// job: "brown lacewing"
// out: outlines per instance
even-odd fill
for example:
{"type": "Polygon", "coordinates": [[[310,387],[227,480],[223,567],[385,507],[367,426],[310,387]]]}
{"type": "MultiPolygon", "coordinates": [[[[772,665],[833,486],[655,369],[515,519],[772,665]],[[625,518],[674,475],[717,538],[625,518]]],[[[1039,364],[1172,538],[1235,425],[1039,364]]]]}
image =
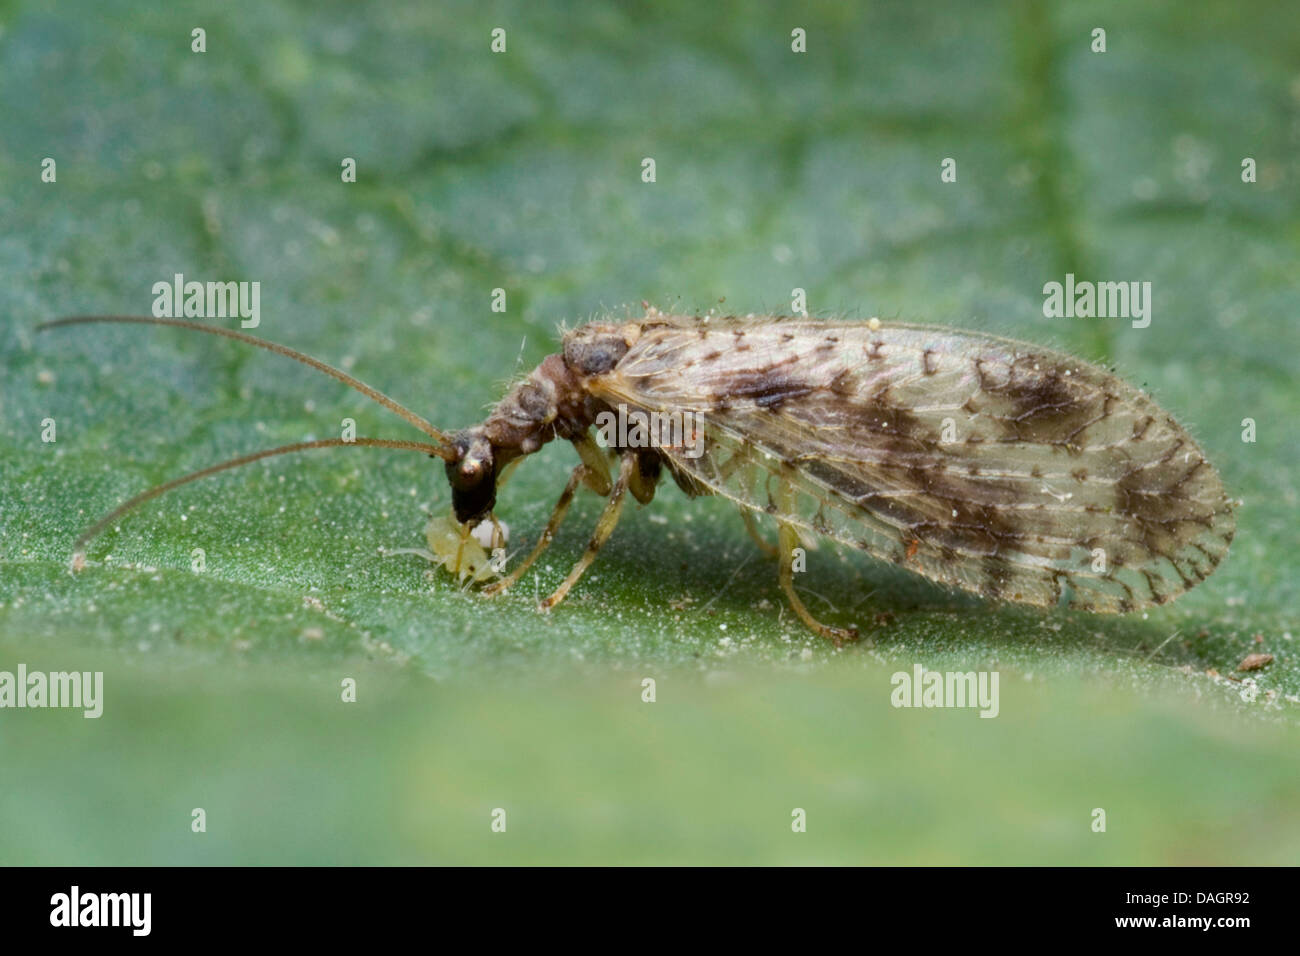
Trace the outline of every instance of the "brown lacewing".
{"type": "Polygon", "coordinates": [[[822,625],[804,606],[793,586],[793,557],[800,541],[818,535],[889,561],[945,585],[1007,602],[1121,613],[1168,601],[1205,579],[1223,558],[1233,537],[1234,515],[1220,478],[1190,435],[1146,395],[1097,366],[1056,351],[993,336],[930,326],[766,317],[669,316],[649,307],[641,319],[593,322],[563,333],[562,347],[511,389],[481,424],[448,434],[346,373],[291,349],[227,329],[179,320],[118,316],[74,316],[43,327],[103,322],[169,325],[225,336],[301,361],[361,391],[434,439],[431,443],[370,438],[308,441],[242,456],[142,492],[84,532],[73,548],[81,565],[86,542],[137,505],[184,483],[273,455],[317,448],[357,446],[416,450],[444,460],[460,542],[485,554],[470,532],[491,521],[504,471],[555,438],[572,442],[580,459],[532,553],[484,592],[497,595],[514,584],[549,544],[580,486],[608,499],[584,553],[542,608],[558,605],[588,567],[618,521],[627,493],[648,504],[665,473],[689,496],[716,495],[735,502],[757,542],[779,558],[779,581],[795,612],[811,629],[837,642],[858,636],[856,629],[822,625]],[[614,413],[643,422],[654,416],[691,423],[676,441],[654,442],[620,428],[608,450],[595,441],[594,426],[614,413]],[[757,514],[777,524],[777,547],[764,543],[754,527],[757,514]]]}

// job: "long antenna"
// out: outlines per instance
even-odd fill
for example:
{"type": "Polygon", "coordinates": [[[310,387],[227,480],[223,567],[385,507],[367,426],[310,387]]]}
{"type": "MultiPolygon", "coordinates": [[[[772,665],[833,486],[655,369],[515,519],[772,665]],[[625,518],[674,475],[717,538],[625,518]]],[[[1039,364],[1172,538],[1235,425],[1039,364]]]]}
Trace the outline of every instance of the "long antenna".
{"type": "Polygon", "coordinates": [[[71,325],[99,323],[142,324],[177,327],[225,337],[269,350],[307,365],[348,385],[401,417],[440,443],[445,449],[437,454],[448,459],[451,455],[449,438],[425,419],[381,392],[340,370],[289,347],[229,329],[184,320],[139,316],[111,315],[89,316],[71,316],[43,323],[36,327],[37,332],[71,325]]]}
{"type": "Polygon", "coordinates": [[[308,441],[290,444],[237,457],[155,486],[133,497],[106,515],[79,535],[73,545],[74,563],[78,556],[84,557],[86,544],[125,514],[146,502],[182,485],[220,472],[274,456],[313,449],[355,446],[415,450],[437,457],[444,457],[444,450],[431,444],[412,441],[358,437],[350,440],[339,438],[308,441]]]}

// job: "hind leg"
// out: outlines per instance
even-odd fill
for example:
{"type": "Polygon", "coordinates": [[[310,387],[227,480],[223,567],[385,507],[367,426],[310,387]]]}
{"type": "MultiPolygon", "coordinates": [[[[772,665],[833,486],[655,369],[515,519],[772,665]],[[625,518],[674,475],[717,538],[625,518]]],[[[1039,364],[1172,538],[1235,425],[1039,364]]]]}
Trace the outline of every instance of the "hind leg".
{"type": "Polygon", "coordinates": [[[793,609],[806,626],[821,636],[829,639],[838,647],[843,643],[857,640],[859,635],[856,628],[841,628],[823,624],[814,618],[797,594],[793,585],[793,553],[799,544],[797,532],[793,525],[781,524],[779,530],[780,567],[779,572],[780,583],[793,609]]]}
{"type": "Polygon", "coordinates": [[[748,533],[752,539],[766,557],[773,558],[778,555],[779,549],[765,540],[761,535],[756,521],[748,508],[740,507],[739,511],[748,533]]]}
{"type": "MultiPolygon", "coordinates": [[[[797,594],[793,584],[793,565],[794,551],[799,545],[798,533],[794,525],[782,522],[778,528],[779,574],[780,583],[793,609],[806,626],[821,636],[829,639],[838,647],[843,643],[857,640],[859,635],[856,628],[841,628],[823,624],[814,618],[797,594]]],[[[793,513],[795,490],[789,481],[781,480],[777,487],[778,511],[786,514],[793,513]]]]}

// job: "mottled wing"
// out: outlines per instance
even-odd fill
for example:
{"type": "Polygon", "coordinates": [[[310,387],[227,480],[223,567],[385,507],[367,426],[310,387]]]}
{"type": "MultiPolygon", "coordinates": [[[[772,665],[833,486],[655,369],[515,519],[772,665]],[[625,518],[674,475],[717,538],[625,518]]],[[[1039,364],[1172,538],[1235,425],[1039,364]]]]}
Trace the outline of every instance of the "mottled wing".
{"type": "Polygon", "coordinates": [[[1235,524],[1221,481],[1192,438],[1148,397],[1105,371],[1067,355],[1000,338],[931,327],[799,320],[708,323],[674,319],[644,324],[640,337],[616,368],[590,382],[596,397],[646,411],[691,411],[703,421],[704,453],[692,459],[681,449],[664,449],[674,470],[741,504],[898,563],[943,584],[1033,605],[1067,604],[1097,611],[1124,611],[1169,600],[1204,579],[1226,554],[1235,524]]]}

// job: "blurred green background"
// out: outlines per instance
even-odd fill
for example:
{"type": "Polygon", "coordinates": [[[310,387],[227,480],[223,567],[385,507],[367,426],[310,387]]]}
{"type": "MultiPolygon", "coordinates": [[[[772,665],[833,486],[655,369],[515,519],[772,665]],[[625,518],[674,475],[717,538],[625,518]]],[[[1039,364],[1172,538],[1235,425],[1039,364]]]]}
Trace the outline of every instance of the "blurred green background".
{"type": "MultiPolygon", "coordinates": [[[[1173,3],[842,4],[236,3],[223,5],[0,2],[0,668],[104,670],[106,710],[98,721],[67,711],[0,711],[0,863],[1295,863],[1300,845],[1296,535],[1300,19],[1293,4],[1173,3]],[[650,301],[667,310],[787,311],[798,286],[815,314],[930,321],[1049,343],[1118,368],[1192,429],[1242,504],[1232,555],[1207,582],[1169,607],[1120,619],[1002,608],[943,592],[861,555],[814,551],[803,584],[813,611],[835,623],[892,613],[870,643],[836,652],[798,627],[732,508],[665,489],[648,509],[632,509],[570,601],[543,619],[532,608],[579,552],[600,505],[584,495],[539,572],[491,604],[383,548],[420,546],[424,512],[449,504],[439,464],[406,452],[346,451],[277,459],[185,488],[141,510],[95,543],[83,573],[69,572],[70,541],[90,521],[145,486],[247,450],[337,433],[346,416],[366,435],[420,437],[354,393],[272,355],[170,330],[106,327],[33,335],[36,322],[76,312],[149,312],[154,281],[187,278],[261,282],[261,334],[340,364],[448,429],[478,421],[505,383],[554,349],[556,325],[650,301]],[[891,709],[889,675],[913,667],[1001,672],[1001,714],[891,709]],[[1064,277],[1153,282],[1153,323],[1043,318],[1041,286],[1064,277]],[[1233,673],[1253,651],[1276,656],[1261,672],[1233,673]],[[192,808],[207,810],[207,833],[190,832],[192,808]],[[357,183],[341,182],[342,158],[357,159],[357,183]],[[790,832],[793,808],[808,811],[807,833],[790,832]],[[957,160],[957,183],[939,182],[945,157],[957,160]],[[792,29],[807,30],[807,54],[791,52],[792,29]],[[1258,182],[1242,183],[1242,158],[1256,159],[1258,182]],[[40,181],[43,158],[57,160],[57,183],[40,181]],[[506,29],[506,53],[488,49],[494,27],[506,29]],[[641,182],[642,158],[656,159],[657,182],[641,182]],[[507,312],[490,311],[492,289],[506,289],[507,312]],[[57,420],[57,442],[40,441],[43,419],[57,420]],[[358,681],[357,703],[339,700],[347,677],[358,681]],[[1241,441],[1243,418],[1256,420],[1258,442],[1241,441]],[[1106,29],[1106,53],[1091,52],[1093,28],[1106,29]],[[657,702],[642,703],[642,679],[656,680],[657,702]],[[206,53],[191,52],[193,28],[206,30],[206,53]]],[[[569,448],[552,446],[516,471],[497,509],[521,544],[534,541],[572,463],[569,448]]]]}

